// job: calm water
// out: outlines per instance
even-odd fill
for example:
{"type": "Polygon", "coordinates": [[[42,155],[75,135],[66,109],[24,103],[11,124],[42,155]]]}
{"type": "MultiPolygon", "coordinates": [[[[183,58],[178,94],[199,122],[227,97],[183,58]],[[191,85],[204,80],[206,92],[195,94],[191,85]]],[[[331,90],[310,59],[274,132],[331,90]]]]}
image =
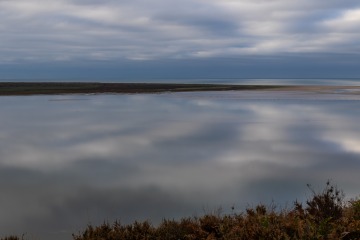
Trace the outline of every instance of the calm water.
{"type": "Polygon", "coordinates": [[[180,93],[153,95],[79,95],[57,96],[0,97],[0,214],[0,235],[27,233],[27,237],[35,239],[71,239],[71,233],[77,233],[89,223],[98,224],[106,220],[120,219],[124,223],[148,219],[156,224],[163,218],[176,218],[199,215],[216,210],[221,207],[224,213],[229,213],[234,205],[236,211],[242,210],[249,204],[277,202],[283,206],[292,204],[295,199],[303,200],[310,195],[306,187],[307,182],[320,189],[329,178],[346,192],[348,198],[359,195],[360,145],[360,94],[346,92],[315,95],[302,93],[226,92],[192,93],[180,93]]]}

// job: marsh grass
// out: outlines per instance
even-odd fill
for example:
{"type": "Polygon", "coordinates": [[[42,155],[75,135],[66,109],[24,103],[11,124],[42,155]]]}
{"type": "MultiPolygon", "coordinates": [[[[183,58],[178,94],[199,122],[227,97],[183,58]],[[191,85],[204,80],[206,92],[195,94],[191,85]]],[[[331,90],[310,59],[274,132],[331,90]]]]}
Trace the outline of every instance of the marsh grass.
{"type": "MultiPolygon", "coordinates": [[[[322,191],[315,191],[309,184],[308,187],[313,195],[303,204],[297,201],[288,209],[276,210],[278,209],[274,204],[268,207],[262,204],[247,209],[241,213],[234,213],[227,215],[216,213],[207,214],[201,217],[184,218],[180,220],[168,220],[164,219],[158,226],[153,226],[149,221],[139,222],[135,222],[131,224],[122,224],[117,221],[111,224],[106,222],[98,226],[88,225],[86,229],[72,236],[74,240],[158,240],[162,239],[175,240],[195,240],[200,239],[209,240],[222,239],[220,240],[245,239],[274,239],[278,240],[297,239],[305,239],[309,240],[318,239],[326,240],[329,239],[342,239],[347,240],[356,239],[360,239],[360,199],[355,199],[348,201],[344,201],[344,194],[328,181],[322,191]]],[[[14,236],[0,239],[1,240],[21,240],[14,236]]]]}
{"type": "Polygon", "coordinates": [[[20,237],[13,235],[11,235],[0,239],[1,240],[24,240],[24,234],[20,239],[20,237]]]}
{"type": "Polygon", "coordinates": [[[141,223],[137,222],[129,225],[122,225],[119,221],[113,224],[105,223],[97,227],[89,226],[82,232],[73,235],[74,240],[103,240],[130,239],[128,240],[145,239],[149,240],[156,239],[164,239],[175,240],[182,239],[186,240],[205,239],[209,240],[214,239],[284,239],[356,239],[360,239],[360,199],[344,202],[344,194],[328,181],[325,187],[322,191],[317,192],[309,184],[308,187],[312,194],[310,198],[305,202],[305,206],[296,201],[291,208],[278,211],[274,205],[268,207],[262,204],[258,205],[253,208],[248,208],[244,213],[234,213],[230,215],[212,214],[208,214],[201,217],[185,218],[178,221],[172,220],[163,220],[161,224],[156,227],[147,221],[141,223]]]}

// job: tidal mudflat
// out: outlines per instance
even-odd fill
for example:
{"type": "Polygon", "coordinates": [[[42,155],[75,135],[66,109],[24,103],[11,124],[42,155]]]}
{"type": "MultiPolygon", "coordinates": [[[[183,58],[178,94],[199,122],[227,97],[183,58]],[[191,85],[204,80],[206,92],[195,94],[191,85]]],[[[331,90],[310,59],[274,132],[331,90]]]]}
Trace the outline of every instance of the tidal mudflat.
{"type": "Polygon", "coordinates": [[[358,188],[360,164],[360,97],[356,87],[312,88],[276,90],[189,92],[177,92],[157,94],[105,94],[93,95],[85,94],[18,96],[0,96],[0,172],[1,212],[0,227],[5,235],[26,233],[30,237],[41,239],[71,239],[71,234],[76,233],[90,223],[96,226],[105,220],[112,221],[118,219],[124,223],[149,219],[155,224],[164,218],[170,219],[198,215],[221,208],[226,213],[260,203],[269,204],[273,201],[279,204],[291,204],[294,199],[302,200],[307,191],[306,183],[321,187],[329,178],[353,198],[359,194],[358,188]]]}
{"type": "Polygon", "coordinates": [[[241,90],[277,89],[282,87],[280,86],[264,85],[245,85],[223,84],[193,84],[161,83],[115,83],[87,82],[0,82],[0,95],[43,95],[66,94],[104,94],[109,93],[113,94],[116,93],[153,93],[176,92],[203,91],[218,91],[241,90]]]}

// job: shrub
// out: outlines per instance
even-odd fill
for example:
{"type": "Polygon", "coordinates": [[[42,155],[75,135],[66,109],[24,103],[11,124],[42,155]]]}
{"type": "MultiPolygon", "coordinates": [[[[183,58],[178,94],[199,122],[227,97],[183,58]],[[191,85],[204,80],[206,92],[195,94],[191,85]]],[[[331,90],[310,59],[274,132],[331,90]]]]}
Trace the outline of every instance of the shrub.
{"type": "Polygon", "coordinates": [[[306,211],[313,219],[317,224],[321,224],[335,221],[341,218],[343,213],[343,203],[344,195],[342,191],[338,190],[336,186],[333,186],[328,180],[325,187],[321,192],[315,192],[308,183],[307,187],[311,190],[313,194],[312,198],[306,201],[307,206],[306,211]]]}
{"type": "Polygon", "coordinates": [[[222,240],[233,239],[303,239],[357,239],[360,233],[360,222],[359,218],[360,210],[360,200],[351,201],[349,205],[345,205],[343,199],[345,195],[328,181],[322,191],[316,192],[308,185],[313,195],[305,202],[305,207],[300,203],[296,201],[292,209],[279,211],[275,211],[275,206],[268,208],[262,204],[246,209],[245,213],[227,215],[215,214],[208,214],[198,218],[184,218],[179,221],[173,220],[163,220],[159,227],[154,227],[148,222],[141,223],[137,222],[129,225],[122,225],[117,222],[112,226],[105,224],[95,228],[90,226],[81,234],[77,236],[73,235],[74,240],[113,240],[117,239],[126,240],[135,240],[139,239],[150,240],[168,239],[173,240],[218,239],[222,240]]]}
{"type": "Polygon", "coordinates": [[[19,240],[21,239],[17,236],[11,235],[12,236],[3,237],[5,238],[0,238],[0,240],[19,240]]]}
{"type": "Polygon", "coordinates": [[[356,220],[360,220],[360,199],[356,199],[358,200],[351,200],[350,202],[350,206],[351,204],[350,208],[352,212],[352,217],[356,220]]]}
{"type": "MultiPolygon", "coordinates": [[[[114,224],[104,223],[96,227],[90,225],[82,232],[77,235],[73,234],[73,240],[160,240],[164,239],[175,240],[195,240],[199,239],[210,240],[217,240],[268,239],[293,239],[297,240],[308,239],[345,239],[349,240],[354,239],[360,239],[360,199],[352,200],[345,204],[344,200],[344,194],[328,181],[322,191],[316,192],[308,185],[313,195],[303,204],[296,201],[292,209],[284,209],[280,211],[275,211],[275,206],[270,207],[260,204],[252,208],[248,208],[244,213],[233,213],[229,215],[215,214],[207,214],[201,217],[187,218],[179,220],[164,220],[156,227],[147,221],[124,225],[119,222],[115,222],[114,224]]],[[[21,239],[13,235],[0,240],[19,240],[21,239]]]]}

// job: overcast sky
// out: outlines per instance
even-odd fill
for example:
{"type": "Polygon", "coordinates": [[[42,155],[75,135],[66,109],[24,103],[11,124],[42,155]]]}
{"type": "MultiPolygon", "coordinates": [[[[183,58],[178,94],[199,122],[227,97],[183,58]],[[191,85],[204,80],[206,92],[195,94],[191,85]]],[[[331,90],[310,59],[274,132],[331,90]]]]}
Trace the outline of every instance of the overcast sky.
{"type": "Polygon", "coordinates": [[[360,73],[357,69],[360,61],[360,2],[355,0],[186,0],[179,1],[157,0],[0,0],[0,78],[59,78],[63,77],[84,78],[91,76],[108,74],[108,78],[137,77],[151,76],[156,77],[267,77],[359,77],[360,73]],[[187,74],[182,73],[187,69],[187,74]]]}

